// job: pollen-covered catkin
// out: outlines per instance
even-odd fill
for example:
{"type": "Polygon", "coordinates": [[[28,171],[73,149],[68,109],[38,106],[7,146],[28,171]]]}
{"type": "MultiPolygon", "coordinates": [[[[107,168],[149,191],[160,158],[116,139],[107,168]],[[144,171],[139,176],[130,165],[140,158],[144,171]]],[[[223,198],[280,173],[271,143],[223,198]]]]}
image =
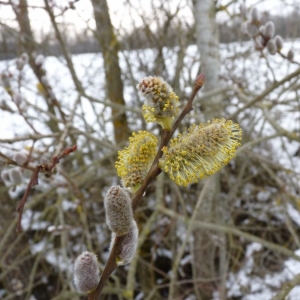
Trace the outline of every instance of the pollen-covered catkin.
{"type": "Polygon", "coordinates": [[[213,174],[221,169],[225,165],[235,156],[236,148],[240,143],[242,132],[239,126],[231,121],[227,121],[224,119],[214,119],[206,124],[192,125],[187,132],[178,135],[178,137],[171,140],[169,147],[164,147],[162,150],[164,154],[159,163],[160,168],[169,174],[170,178],[175,181],[178,185],[186,186],[191,183],[195,183],[203,178],[213,174]]]}
{"type": "Polygon", "coordinates": [[[100,273],[96,254],[86,251],[85,251],[76,258],[74,265],[74,284],[78,292],[83,293],[89,293],[93,292],[96,288],[100,280],[100,273]]]}
{"type": "Polygon", "coordinates": [[[106,217],[106,222],[111,231],[115,233],[118,236],[124,235],[129,232],[132,225],[133,218],[133,214],[131,204],[131,199],[126,189],[119,186],[113,186],[108,191],[104,200],[104,204],[106,217]]]}
{"type": "Polygon", "coordinates": [[[149,76],[144,78],[137,84],[137,88],[140,92],[147,100],[146,104],[143,107],[143,116],[147,122],[156,122],[161,125],[165,129],[171,129],[174,117],[178,115],[179,111],[178,105],[178,96],[174,92],[170,85],[161,78],[149,76]]]}
{"type": "MultiPolygon", "coordinates": [[[[133,220],[131,227],[129,231],[125,236],[123,241],[122,242],[121,246],[116,259],[116,262],[118,266],[125,265],[131,262],[135,254],[138,244],[138,234],[139,232],[137,224],[135,220],[133,220]]],[[[110,246],[110,251],[112,249],[116,235],[115,233],[112,233],[112,236],[110,246]]]]}
{"type": "Polygon", "coordinates": [[[127,188],[134,192],[138,189],[144,180],[156,154],[157,150],[157,146],[158,142],[156,137],[152,134],[146,131],[140,131],[136,133],[134,132],[129,139],[130,143],[128,147],[118,152],[118,159],[115,164],[117,171],[119,177],[121,177],[123,185],[127,188]]]}

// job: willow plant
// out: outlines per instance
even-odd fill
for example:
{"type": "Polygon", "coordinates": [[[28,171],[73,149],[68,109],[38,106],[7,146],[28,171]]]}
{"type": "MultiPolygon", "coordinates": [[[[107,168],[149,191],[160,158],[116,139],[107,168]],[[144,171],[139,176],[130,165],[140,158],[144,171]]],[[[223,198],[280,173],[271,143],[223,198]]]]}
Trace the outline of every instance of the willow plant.
{"type": "Polygon", "coordinates": [[[172,136],[187,113],[191,111],[194,98],[205,82],[205,74],[200,74],[197,78],[190,98],[180,114],[178,97],[169,84],[159,77],[145,77],[137,85],[137,89],[145,97],[146,101],[143,107],[143,116],[147,122],[156,122],[162,127],[160,143],[155,135],[147,131],[140,131],[132,134],[129,140],[129,146],[119,152],[115,166],[123,186],[117,186],[111,187],[106,196],[104,202],[107,224],[112,233],[109,257],[100,279],[98,274],[95,270],[95,255],[85,252],[76,260],[74,270],[74,280],[78,291],[87,293],[89,300],[94,300],[98,299],[106,282],[111,274],[118,266],[130,263],[135,254],[138,242],[138,229],[134,217],[134,212],[140,203],[143,195],[150,182],[164,170],[178,186],[185,186],[196,182],[219,171],[224,166],[235,156],[236,149],[240,144],[242,133],[241,128],[230,120],[220,119],[214,119],[204,124],[193,125],[184,132],[171,139],[172,136]],[[92,272],[87,271],[89,261],[91,265],[92,272]],[[92,282],[85,287],[83,283],[92,282]],[[99,281],[96,286],[95,281],[99,281]]]}

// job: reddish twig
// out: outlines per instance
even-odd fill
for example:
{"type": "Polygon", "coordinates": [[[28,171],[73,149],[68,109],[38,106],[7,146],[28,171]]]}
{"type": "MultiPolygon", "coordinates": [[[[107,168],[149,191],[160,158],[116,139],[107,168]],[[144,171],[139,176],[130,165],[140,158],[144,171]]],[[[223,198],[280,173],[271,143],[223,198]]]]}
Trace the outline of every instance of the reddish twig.
{"type": "Polygon", "coordinates": [[[75,151],[76,151],[77,147],[75,144],[74,146],[65,148],[60,155],[56,156],[52,158],[50,163],[36,166],[28,184],[25,192],[21,200],[18,204],[16,208],[18,213],[19,213],[17,226],[16,230],[17,232],[21,232],[22,230],[21,223],[23,211],[26,202],[30,192],[33,186],[38,185],[38,176],[40,172],[46,173],[50,173],[60,161],[60,159],[61,159],[66,156],[75,151]]]}

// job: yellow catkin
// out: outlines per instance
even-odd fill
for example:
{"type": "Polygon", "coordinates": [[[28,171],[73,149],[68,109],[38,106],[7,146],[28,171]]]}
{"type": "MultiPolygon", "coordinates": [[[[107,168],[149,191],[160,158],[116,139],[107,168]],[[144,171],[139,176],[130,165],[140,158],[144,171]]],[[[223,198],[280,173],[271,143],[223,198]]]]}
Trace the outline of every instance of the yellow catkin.
{"type": "Polygon", "coordinates": [[[156,154],[157,150],[157,138],[152,134],[146,131],[140,131],[137,133],[133,133],[132,137],[128,138],[130,143],[128,147],[118,152],[118,158],[115,164],[117,171],[118,175],[122,180],[125,187],[130,189],[135,192],[139,187],[143,181],[149,169],[156,154]]]}
{"type": "Polygon", "coordinates": [[[159,163],[160,167],[169,174],[170,178],[176,182],[179,186],[186,186],[191,183],[196,183],[201,179],[213,174],[220,170],[224,166],[235,156],[236,151],[236,147],[240,145],[242,131],[238,124],[222,119],[214,119],[206,124],[192,125],[187,132],[178,135],[178,137],[171,140],[169,147],[164,147],[163,150],[164,155],[159,163]]]}
{"type": "Polygon", "coordinates": [[[142,79],[137,85],[137,89],[146,97],[147,101],[143,106],[142,110],[144,118],[148,122],[156,122],[161,125],[165,129],[171,129],[172,124],[175,116],[177,116],[179,112],[178,103],[178,96],[174,92],[170,85],[163,80],[162,78],[149,76],[142,79]]]}

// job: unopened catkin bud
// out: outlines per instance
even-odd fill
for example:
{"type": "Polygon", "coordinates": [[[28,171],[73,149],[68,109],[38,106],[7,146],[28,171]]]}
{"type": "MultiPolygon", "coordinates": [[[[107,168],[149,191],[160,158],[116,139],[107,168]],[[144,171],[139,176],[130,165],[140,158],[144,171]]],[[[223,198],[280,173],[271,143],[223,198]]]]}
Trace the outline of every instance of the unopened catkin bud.
{"type": "Polygon", "coordinates": [[[21,71],[28,62],[29,58],[27,53],[23,53],[17,60],[16,62],[17,68],[17,69],[21,71]]]}
{"type": "Polygon", "coordinates": [[[248,34],[247,27],[247,22],[243,22],[241,25],[241,30],[243,34],[247,35],[248,34]]]}
{"type": "Polygon", "coordinates": [[[253,7],[251,11],[251,22],[256,23],[260,21],[260,16],[258,11],[256,7],[253,7]]]}
{"type": "MultiPolygon", "coordinates": [[[[138,244],[138,229],[137,224],[135,220],[133,220],[130,230],[125,236],[120,247],[116,260],[116,262],[118,266],[125,265],[131,262],[136,252],[136,251],[138,244]]],[[[116,235],[115,233],[112,233],[112,237],[110,247],[110,251],[112,249],[116,235]]]]}
{"type": "Polygon", "coordinates": [[[8,73],[4,72],[1,75],[1,81],[3,86],[7,92],[10,92],[11,90],[11,86],[10,77],[8,73]]]}
{"type": "Polygon", "coordinates": [[[265,36],[265,33],[266,27],[263,25],[259,27],[259,31],[261,35],[265,36]]]}
{"type": "Polygon", "coordinates": [[[44,61],[44,56],[40,54],[36,56],[35,59],[35,64],[37,67],[41,67],[43,65],[44,61]]]}
{"type": "Polygon", "coordinates": [[[17,185],[21,183],[22,181],[22,175],[21,171],[19,167],[15,167],[17,168],[13,168],[9,170],[9,174],[10,182],[14,184],[15,185],[17,185]]]}
{"type": "Polygon", "coordinates": [[[243,3],[239,5],[240,13],[242,17],[245,17],[246,13],[246,8],[244,4],[243,3]]]}
{"type": "Polygon", "coordinates": [[[22,98],[21,94],[17,93],[14,93],[12,97],[13,102],[18,106],[20,106],[23,101],[23,96],[22,98]]]}
{"type": "Polygon", "coordinates": [[[267,46],[268,52],[272,55],[274,55],[277,51],[277,49],[275,41],[272,39],[268,41],[267,46]]]}
{"type": "Polygon", "coordinates": [[[18,152],[14,154],[13,158],[17,163],[18,165],[22,166],[27,160],[27,155],[25,153],[21,152],[18,152]]]}
{"type": "Polygon", "coordinates": [[[2,170],[1,173],[1,177],[2,181],[6,184],[10,183],[10,178],[9,171],[7,170],[2,170]]]}
{"type": "Polygon", "coordinates": [[[96,289],[98,284],[100,280],[100,273],[96,255],[87,251],[85,251],[76,258],[74,265],[74,283],[76,288],[78,292],[83,293],[91,293],[96,289]]]}
{"type": "Polygon", "coordinates": [[[122,187],[118,186],[112,186],[108,191],[104,200],[104,204],[106,217],[106,222],[111,231],[115,233],[118,236],[124,235],[129,232],[130,228],[131,228],[133,219],[133,215],[131,203],[131,199],[126,189],[122,187]]]}
{"type": "Polygon", "coordinates": [[[276,35],[274,39],[275,41],[276,46],[278,51],[282,51],[281,50],[283,47],[283,40],[281,36],[280,35],[276,35]]]}
{"type": "Polygon", "coordinates": [[[275,32],[275,26],[273,22],[272,21],[268,21],[265,25],[265,30],[264,35],[265,37],[270,39],[271,38],[274,36],[275,32]]]}
{"type": "Polygon", "coordinates": [[[257,26],[248,21],[246,24],[246,26],[247,34],[252,37],[257,35],[259,31],[257,26]]]}
{"type": "Polygon", "coordinates": [[[287,57],[289,61],[293,61],[294,57],[294,52],[291,48],[288,52],[287,57]]]}

